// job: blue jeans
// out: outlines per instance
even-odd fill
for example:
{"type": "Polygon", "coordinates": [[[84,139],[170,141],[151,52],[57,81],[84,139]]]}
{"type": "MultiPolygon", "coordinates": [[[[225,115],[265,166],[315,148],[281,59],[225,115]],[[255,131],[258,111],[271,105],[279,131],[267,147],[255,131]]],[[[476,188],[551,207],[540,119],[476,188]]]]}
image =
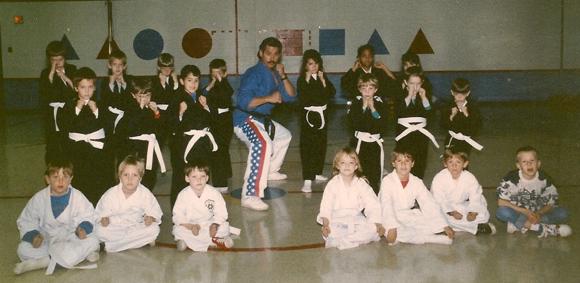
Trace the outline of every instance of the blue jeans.
{"type": "MultiPolygon", "coordinates": [[[[513,223],[517,228],[521,230],[524,226],[527,219],[527,216],[518,212],[511,208],[503,206],[499,206],[496,212],[496,216],[500,221],[513,223]]],[[[568,211],[564,208],[558,207],[554,207],[551,211],[541,216],[540,223],[547,224],[560,224],[566,221],[568,217],[568,211]]]]}

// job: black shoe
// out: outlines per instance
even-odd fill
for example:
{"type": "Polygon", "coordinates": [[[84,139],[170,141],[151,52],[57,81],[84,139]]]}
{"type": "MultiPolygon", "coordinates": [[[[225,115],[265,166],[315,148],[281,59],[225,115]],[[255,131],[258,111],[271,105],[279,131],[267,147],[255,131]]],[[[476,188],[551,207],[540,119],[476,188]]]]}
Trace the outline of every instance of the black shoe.
{"type": "Polygon", "coordinates": [[[478,224],[477,233],[478,234],[490,234],[492,235],[496,233],[496,229],[494,224],[490,223],[484,223],[482,224],[478,224]]]}

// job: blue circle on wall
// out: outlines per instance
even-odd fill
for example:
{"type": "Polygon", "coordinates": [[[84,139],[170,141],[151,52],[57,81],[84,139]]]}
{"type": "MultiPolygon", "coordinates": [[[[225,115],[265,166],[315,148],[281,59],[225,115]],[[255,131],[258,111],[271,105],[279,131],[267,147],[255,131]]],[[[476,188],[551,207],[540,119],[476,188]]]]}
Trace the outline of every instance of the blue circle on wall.
{"type": "Polygon", "coordinates": [[[134,39],[133,43],[134,51],[138,57],[144,60],[149,60],[156,59],[160,55],[163,50],[164,43],[162,37],[160,33],[152,29],[144,29],[137,34],[134,39]]]}

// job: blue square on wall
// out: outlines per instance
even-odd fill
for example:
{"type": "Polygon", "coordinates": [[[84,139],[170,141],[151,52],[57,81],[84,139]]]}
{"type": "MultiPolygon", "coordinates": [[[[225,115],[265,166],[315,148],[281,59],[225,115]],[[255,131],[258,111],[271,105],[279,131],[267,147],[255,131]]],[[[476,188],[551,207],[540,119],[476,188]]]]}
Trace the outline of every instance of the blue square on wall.
{"type": "Polygon", "coordinates": [[[319,51],[321,55],[345,55],[345,29],[319,29],[319,51]]]}

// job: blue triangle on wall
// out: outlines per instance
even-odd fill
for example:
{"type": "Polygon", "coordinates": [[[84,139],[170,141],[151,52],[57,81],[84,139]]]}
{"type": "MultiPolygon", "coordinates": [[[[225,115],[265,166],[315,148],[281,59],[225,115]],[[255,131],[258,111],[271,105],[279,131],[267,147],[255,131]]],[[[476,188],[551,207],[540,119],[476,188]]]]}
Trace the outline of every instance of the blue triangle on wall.
{"type": "Polygon", "coordinates": [[[384,42],[376,29],[375,29],[370,38],[368,42],[368,44],[372,45],[373,46],[375,50],[375,54],[383,55],[390,54],[384,42]]]}
{"type": "Polygon", "coordinates": [[[62,38],[61,41],[64,46],[66,50],[65,57],[66,60],[78,60],[80,59],[77,53],[70,42],[68,38],[65,33],[62,38]]]}

